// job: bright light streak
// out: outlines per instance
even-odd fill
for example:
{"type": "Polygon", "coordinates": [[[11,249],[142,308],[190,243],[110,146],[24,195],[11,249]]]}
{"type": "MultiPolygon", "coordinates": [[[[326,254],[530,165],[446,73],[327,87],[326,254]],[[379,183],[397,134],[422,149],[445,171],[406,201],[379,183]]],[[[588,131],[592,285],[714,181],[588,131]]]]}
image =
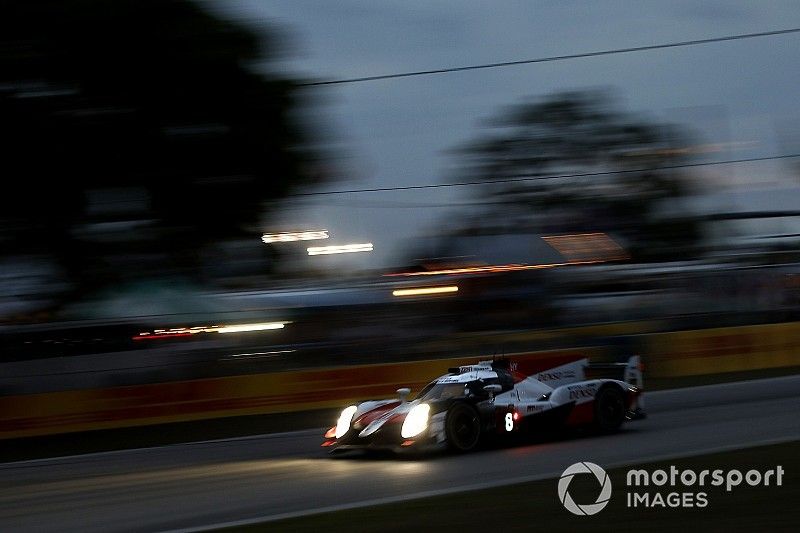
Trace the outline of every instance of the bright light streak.
{"type": "Polygon", "coordinates": [[[288,353],[292,353],[297,350],[277,350],[275,351],[258,352],[244,353],[230,354],[229,357],[241,357],[243,358],[257,356],[273,356],[288,353]]]}
{"type": "Polygon", "coordinates": [[[185,337],[194,335],[200,333],[220,333],[224,334],[231,333],[260,331],[282,329],[288,322],[269,322],[267,323],[257,323],[222,326],[218,325],[212,326],[199,326],[188,328],[184,327],[180,328],[172,328],[168,330],[160,329],[156,329],[152,332],[142,332],[138,335],[133,337],[133,340],[142,340],[177,337],[185,337]]]}
{"type": "Polygon", "coordinates": [[[437,287],[426,287],[403,289],[393,290],[392,295],[398,297],[424,295],[430,295],[448,293],[454,293],[458,291],[458,286],[439,286],[437,287]]]}
{"type": "Polygon", "coordinates": [[[311,230],[309,231],[283,232],[273,233],[266,233],[262,235],[262,241],[267,244],[274,243],[292,242],[325,239],[329,238],[328,230],[311,230]]]}
{"type": "Polygon", "coordinates": [[[242,324],[238,325],[224,326],[213,328],[216,332],[223,334],[229,333],[246,332],[269,330],[280,329],[284,328],[285,324],[284,322],[272,322],[268,323],[242,324]]]}
{"type": "Polygon", "coordinates": [[[309,256],[362,252],[369,252],[373,251],[373,243],[358,243],[356,244],[336,245],[332,246],[312,247],[306,248],[309,256]]]}

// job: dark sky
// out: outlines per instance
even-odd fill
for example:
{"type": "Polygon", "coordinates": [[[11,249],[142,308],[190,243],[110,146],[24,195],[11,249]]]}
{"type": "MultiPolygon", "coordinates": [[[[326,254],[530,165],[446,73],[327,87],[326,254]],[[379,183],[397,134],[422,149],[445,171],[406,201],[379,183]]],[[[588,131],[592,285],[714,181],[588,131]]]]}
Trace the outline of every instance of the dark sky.
{"type": "MultiPolygon", "coordinates": [[[[315,111],[327,125],[346,159],[340,163],[351,178],[328,187],[332,189],[413,185],[445,181],[456,159],[447,151],[477,135],[480,120],[493,116],[502,106],[564,89],[609,88],[617,91],[625,108],[657,119],[685,123],[707,143],[725,143],[726,148],[707,157],[714,159],[742,158],[785,152],[780,133],[797,132],[800,79],[800,34],[699,46],[461,73],[319,88],[326,103],[315,111]]],[[[318,79],[349,77],[566,54],[796,27],[800,27],[800,4],[795,0],[724,0],[588,1],[580,0],[490,1],[221,0],[207,4],[222,14],[257,28],[279,27],[289,38],[290,50],[281,65],[294,73],[318,79]]],[[[432,191],[316,197],[288,206],[277,225],[324,227],[331,231],[330,243],[374,242],[375,253],[336,260],[352,266],[380,266],[392,261],[403,244],[453,219],[458,209],[439,206],[469,201],[469,190],[451,188],[432,191]]],[[[761,163],[708,170],[709,178],[720,186],[785,187],[789,176],[785,164],[761,163]]]]}

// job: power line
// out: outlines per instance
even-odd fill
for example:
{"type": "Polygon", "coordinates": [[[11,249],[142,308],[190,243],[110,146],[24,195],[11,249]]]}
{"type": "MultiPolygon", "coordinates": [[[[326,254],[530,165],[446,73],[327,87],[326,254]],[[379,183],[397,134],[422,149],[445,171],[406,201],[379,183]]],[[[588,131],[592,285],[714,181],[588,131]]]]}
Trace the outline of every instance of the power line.
{"type": "Polygon", "coordinates": [[[550,175],[543,176],[530,174],[519,174],[503,179],[467,181],[448,183],[387,187],[383,187],[297,193],[288,196],[295,197],[301,197],[397,191],[417,190],[508,183],[558,179],[616,175],[621,174],[692,168],[764,161],[788,159],[800,157],[800,153],[737,159],[708,162],[688,163],[655,167],[650,167],[605,171],[550,175]]]}
{"type": "Polygon", "coordinates": [[[297,84],[304,87],[332,85],[366,82],[381,80],[440,74],[515,66],[529,64],[552,62],[583,58],[674,48],[695,46],[714,43],[798,33],[800,28],[785,29],[744,34],[737,34],[710,38],[613,49],[572,54],[528,59],[452,67],[359,77],[334,79],[308,82],[297,84]]]}

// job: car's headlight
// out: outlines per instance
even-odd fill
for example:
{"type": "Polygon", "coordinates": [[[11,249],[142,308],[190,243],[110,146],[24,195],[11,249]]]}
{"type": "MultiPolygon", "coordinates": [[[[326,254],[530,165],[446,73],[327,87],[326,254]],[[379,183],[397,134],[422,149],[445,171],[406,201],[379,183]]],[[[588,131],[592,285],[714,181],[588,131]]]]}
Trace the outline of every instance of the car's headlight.
{"type": "Polygon", "coordinates": [[[336,439],[340,438],[349,430],[353,417],[357,410],[357,406],[349,406],[342,411],[337,421],[335,432],[336,439]]]}
{"type": "Polygon", "coordinates": [[[412,408],[406,417],[401,428],[401,436],[406,439],[414,437],[420,434],[427,428],[430,410],[430,406],[424,403],[415,406],[412,408]]]}

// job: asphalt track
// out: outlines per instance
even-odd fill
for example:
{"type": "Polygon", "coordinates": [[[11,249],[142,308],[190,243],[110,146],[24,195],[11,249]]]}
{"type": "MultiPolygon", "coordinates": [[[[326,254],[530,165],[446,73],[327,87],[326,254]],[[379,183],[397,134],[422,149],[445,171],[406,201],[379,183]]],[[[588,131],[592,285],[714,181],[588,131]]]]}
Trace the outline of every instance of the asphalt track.
{"type": "Polygon", "coordinates": [[[647,396],[648,419],[628,424],[619,435],[584,437],[485,451],[464,456],[441,456],[425,459],[368,459],[357,457],[329,458],[320,447],[320,431],[306,431],[2,464],[0,468],[0,531],[141,531],[192,530],[309,513],[321,510],[406,499],[421,494],[437,494],[559,475],[568,464],[586,460],[610,466],[800,439],[800,376],[784,377],[656,392],[647,396]]]}

